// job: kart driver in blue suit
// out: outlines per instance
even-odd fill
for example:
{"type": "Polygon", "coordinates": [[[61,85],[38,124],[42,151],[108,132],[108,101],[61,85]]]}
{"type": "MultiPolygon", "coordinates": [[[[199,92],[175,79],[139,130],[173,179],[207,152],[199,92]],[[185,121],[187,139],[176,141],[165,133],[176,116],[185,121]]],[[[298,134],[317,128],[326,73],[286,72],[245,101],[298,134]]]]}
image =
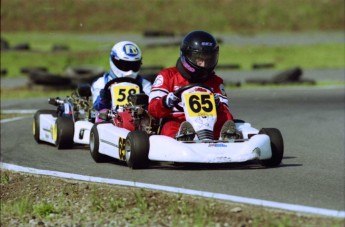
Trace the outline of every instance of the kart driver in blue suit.
{"type": "Polygon", "coordinates": [[[104,109],[111,109],[111,100],[107,93],[104,89],[105,85],[110,81],[116,78],[131,78],[137,81],[138,84],[141,84],[142,92],[149,95],[151,88],[151,83],[147,80],[138,75],[142,62],[142,56],[141,51],[137,44],[129,41],[122,41],[117,43],[112,47],[110,55],[110,66],[111,70],[107,72],[101,77],[94,81],[91,88],[93,100],[93,106],[95,110],[100,111],[104,109]]]}

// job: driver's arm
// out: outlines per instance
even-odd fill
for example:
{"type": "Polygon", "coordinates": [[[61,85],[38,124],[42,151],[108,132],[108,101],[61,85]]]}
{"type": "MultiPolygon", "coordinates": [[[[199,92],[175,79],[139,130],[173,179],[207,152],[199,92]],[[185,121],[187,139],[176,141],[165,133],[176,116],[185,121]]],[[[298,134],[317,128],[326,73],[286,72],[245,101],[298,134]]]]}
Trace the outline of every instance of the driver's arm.
{"type": "Polygon", "coordinates": [[[96,110],[108,109],[111,108],[111,102],[106,100],[102,100],[101,95],[101,91],[104,87],[104,79],[105,78],[101,77],[93,83],[91,87],[92,96],[93,102],[93,108],[96,110]]]}
{"type": "Polygon", "coordinates": [[[158,76],[156,78],[154,83],[153,83],[151,91],[149,97],[149,102],[148,111],[153,117],[158,118],[163,118],[168,116],[172,112],[172,108],[167,108],[165,104],[164,103],[165,100],[167,95],[169,94],[168,81],[167,77],[164,76],[164,72],[160,72],[158,76]]]}
{"type": "Polygon", "coordinates": [[[229,109],[228,99],[223,82],[224,81],[219,81],[219,83],[213,88],[214,90],[214,94],[218,96],[219,98],[219,104],[217,108],[217,114],[218,116],[222,116],[226,119],[232,120],[233,118],[233,117],[229,109]]]}

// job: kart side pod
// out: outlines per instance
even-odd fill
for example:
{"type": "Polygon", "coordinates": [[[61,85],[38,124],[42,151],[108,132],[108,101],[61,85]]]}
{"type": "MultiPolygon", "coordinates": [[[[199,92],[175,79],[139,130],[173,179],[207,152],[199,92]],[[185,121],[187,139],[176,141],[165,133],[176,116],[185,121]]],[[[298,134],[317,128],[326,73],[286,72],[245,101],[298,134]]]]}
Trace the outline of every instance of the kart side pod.
{"type": "Polygon", "coordinates": [[[84,144],[89,144],[90,134],[91,129],[93,125],[93,123],[86,121],[79,121],[75,122],[75,127],[73,140],[75,143],[84,144]]]}

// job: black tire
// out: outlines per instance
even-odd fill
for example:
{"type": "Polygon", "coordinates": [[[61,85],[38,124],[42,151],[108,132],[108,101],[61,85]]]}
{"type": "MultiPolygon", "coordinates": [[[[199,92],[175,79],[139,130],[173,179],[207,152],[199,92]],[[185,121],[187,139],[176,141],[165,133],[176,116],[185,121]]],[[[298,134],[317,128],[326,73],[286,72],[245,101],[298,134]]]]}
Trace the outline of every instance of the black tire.
{"type": "Polygon", "coordinates": [[[10,46],[8,41],[2,38],[0,39],[1,45],[1,51],[8,50],[10,49],[10,46]]]}
{"type": "Polygon", "coordinates": [[[39,110],[34,114],[33,123],[33,134],[34,138],[37,143],[42,143],[39,138],[40,136],[40,123],[39,116],[42,114],[50,114],[54,116],[55,118],[57,115],[57,111],[55,110],[39,110]]]}
{"type": "Polygon", "coordinates": [[[58,117],[54,128],[56,131],[56,138],[55,143],[58,149],[68,149],[73,147],[74,141],[73,143],[74,129],[74,123],[72,119],[70,118],[62,117],[58,117]]]}
{"type": "Polygon", "coordinates": [[[20,69],[21,73],[26,74],[30,74],[30,73],[38,71],[43,72],[48,72],[48,69],[45,67],[23,67],[20,69]]]}
{"type": "Polygon", "coordinates": [[[62,51],[68,51],[69,49],[70,48],[66,45],[65,45],[56,44],[52,46],[52,50],[53,52],[62,51]]]}
{"type": "Polygon", "coordinates": [[[220,64],[215,67],[218,69],[239,69],[242,67],[238,64],[220,64]]]}
{"type": "Polygon", "coordinates": [[[88,97],[92,96],[91,88],[90,84],[81,83],[77,85],[77,90],[78,94],[82,97],[88,97]]]}
{"type": "Polygon", "coordinates": [[[253,69],[261,69],[274,68],[274,63],[254,63],[252,66],[253,69]]]}
{"type": "Polygon", "coordinates": [[[270,159],[264,160],[260,160],[261,165],[265,166],[266,167],[273,167],[277,166],[281,163],[284,153],[284,147],[283,138],[281,133],[278,129],[274,128],[264,128],[259,131],[259,134],[264,134],[269,136],[270,140],[271,148],[272,152],[272,156],[270,159]]]}
{"type": "Polygon", "coordinates": [[[298,82],[300,79],[303,73],[302,69],[298,67],[296,67],[282,72],[274,76],[273,75],[272,81],[273,83],[280,84],[285,83],[298,82]]]}
{"type": "Polygon", "coordinates": [[[90,84],[105,73],[105,71],[102,67],[88,66],[81,66],[77,67],[67,67],[63,75],[71,80],[71,83],[72,87],[78,87],[78,84],[83,83],[90,84]]]}
{"type": "Polygon", "coordinates": [[[23,43],[15,45],[12,49],[14,50],[23,51],[27,51],[31,49],[29,43],[23,43]]]}
{"type": "Polygon", "coordinates": [[[90,153],[94,161],[97,163],[105,162],[107,157],[104,155],[99,153],[99,136],[97,128],[97,124],[95,124],[92,128],[90,134],[90,142],[89,146],[90,150],[90,153]]]}
{"type": "Polygon", "coordinates": [[[1,68],[1,77],[7,75],[7,71],[8,73],[7,69],[3,68],[1,68]]]}
{"type": "Polygon", "coordinates": [[[35,84],[43,85],[58,86],[69,86],[71,82],[70,78],[59,76],[61,75],[56,74],[52,74],[47,72],[41,71],[31,71],[29,74],[29,78],[32,83],[35,84]]]}
{"type": "Polygon", "coordinates": [[[174,32],[168,31],[151,30],[146,30],[145,32],[144,30],[143,36],[146,37],[173,37],[175,36],[174,32]]]}
{"type": "Polygon", "coordinates": [[[149,164],[148,153],[149,155],[149,138],[148,134],[144,131],[133,131],[128,133],[126,140],[125,148],[126,154],[126,162],[129,167],[133,169],[147,168],[149,164]]]}

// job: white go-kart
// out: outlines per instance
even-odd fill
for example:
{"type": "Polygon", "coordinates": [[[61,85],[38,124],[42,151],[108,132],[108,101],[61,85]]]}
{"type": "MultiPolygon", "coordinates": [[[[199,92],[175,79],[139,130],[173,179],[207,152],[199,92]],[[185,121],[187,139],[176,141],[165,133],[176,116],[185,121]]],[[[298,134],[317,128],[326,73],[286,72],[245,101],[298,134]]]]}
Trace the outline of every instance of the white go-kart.
{"type": "Polygon", "coordinates": [[[139,91],[138,85],[129,83],[125,84],[114,84],[110,86],[114,104],[112,109],[103,118],[109,120],[103,123],[94,125],[91,131],[90,138],[90,151],[91,155],[96,162],[103,162],[107,156],[126,162],[129,167],[135,169],[149,167],[151,161],[157,162],[188,163],[240,163],[255,160],[264,167],[274,167],[279,165],[283,157],[284,150],[283,139],[279,130],[274,128],[264,128],[260,130],[252,127],[250,123],[242,121],[235,121],[237,131],[241,138],[225,140],[215,140],[213,137],[213,127],[217,119],[214,95],[210,88],[200,84],[190,84],[179,89],[175,93],[181,100],[180,105],[185,113],[186,119],[193,127],[196,133],[194,140],[190,141],[179,141],[173,138],[159,134],[160,125],[160,121],[156,121],[150,117],[145,109],[145,105],[147,105],[147,96],[132,91],[139,91]],[[128,120],[122,119],[121,113],[117,109],[120,105],[122,110],[131,113],[132,119],[130,119],[132,126],[123,127],[128,120]],[[116,97],[119,97],[119,90],[129,98],[123,103],[116,103],[116,97]]]}
{"type": "Polygon", "coordinates": [[[37,143],[41,143],[43,142],[55,145],[59,149],[65,149],[72,148],[74,144],[78,144],[89,145],[90,131],[93,125],[95,117],[92,111],[92,101],[90,100],[91,92],[90,85],[86,84],[80,84],[76,90],[69,96],[65,99],[55,98],[51,98],[48,100],[49,104],[56,106],[57,110],[39,110],[34,114],[33,125],[33,136],[37,143]]]}

